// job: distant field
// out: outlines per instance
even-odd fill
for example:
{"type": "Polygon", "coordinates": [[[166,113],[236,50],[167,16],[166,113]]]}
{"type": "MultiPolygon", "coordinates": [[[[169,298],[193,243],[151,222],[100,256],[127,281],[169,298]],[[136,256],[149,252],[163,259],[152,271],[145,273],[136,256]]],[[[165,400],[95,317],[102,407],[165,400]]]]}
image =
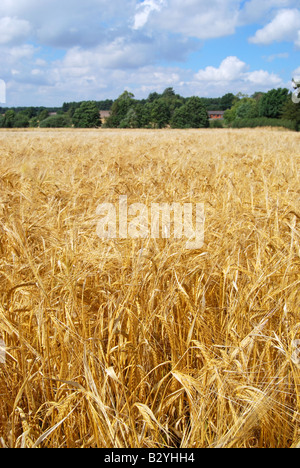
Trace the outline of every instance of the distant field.
{"type": "Polygon", "coordinates": [[[300,133],[267,129],[245,130],[64,130],[0,131],[0,346],[0,447],[79,447],[150,448],[173,447],[191,448],[208,447],[300,447],[300,133]],[[100,239],[97,235],[97,207],[103,203],[117,204],[121,195],[128,197],[128,203],[205,203],[205,242],[201,249],[186,249],[184,238],[100,239]]]}

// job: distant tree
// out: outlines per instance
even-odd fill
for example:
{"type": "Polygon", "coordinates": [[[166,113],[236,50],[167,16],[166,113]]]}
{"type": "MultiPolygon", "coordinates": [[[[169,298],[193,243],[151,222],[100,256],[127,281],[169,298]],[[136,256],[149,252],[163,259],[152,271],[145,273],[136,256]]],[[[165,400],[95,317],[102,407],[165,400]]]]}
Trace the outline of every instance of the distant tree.
{"type": "Polygon", "coordinates": [[[77,108],[79,108],[82,103],[83,102],[71,102],[69,103],[63,103],[63,105],[61,109],[63,113],[69,113],[67,114],[72,118],[77,108]]]}
{"type": "Polygon", "coordinates": [[[169,87],[165,89],[161,96],[162,98],[173,99],[176,95],[174,89],[171,87],[169,87]]]}
{"type": "Polygon", "coordinates": [[[259,92],[255,92],[251,97],[253,99],[257,102],[260,100],[265,93],[263,92],[257,91],[259,92]]]}
{"type": "Polygon", "coordinates": [[[121,122],[125,119],[129,109],[135,105],[134,95],[126,90],[116,99],[113,104],[111,109],[111,113],[110,117],[106,120],[105,127],[111,127],[116,128],[120,126],[121,122]]]}
{"type": "Polygon", "coordinates": [[[241,98],[237,99],[235,98],[234,103],[231,109],[227,109],[224,114],[224,120],[227,125],[231,125],[236,119],[255,118],[259,116],[258,104],[256,100],[252,98],[246,97],[241,98]]]}
{"type": "Polygon", "coordinates": [[[47,118],[40,122],[40,128],[57,128],[70,127],[71,125],[70,119],[69,119],[67,115],[55,115],[47,118]]]}
{"type": "Polygon", "coordinates": [[[139,122],[136,110],[132,107],[130,107],[125,117],[121,120],[120,124],[120,128],[138,128],[139,126],[139,122]]]}
{"type": "Polygon", "coordinates": [[[150,114],[151,122],[158,128],[164,128],[169,122],[171,115],[169,107],[163,98],[154,101],[151,106],[151,110],[150,114]]]}
{"type": "Polygon", "coordinates": [[[97,101],[96,100],[96,104],[99,110],[111,110],[111,108],[113,104],[114,101],[110,99],[105,99],[107,100],[97,101]]]}
{"type": "Polygon", "coordinates": [[[72,120],[75,127],[80,128],[96,128],[101,126],[101,121],[99,111],[94,101],[86,101],[81,104],[79,108],[77,108],[73,116],[72,120]]]}
{"type": "Polygon", "coordinates": [[[38,117],[32,117],[29,121],[29,127],[32,128],[38,128],[39,126],[39,122],[38,117]]]}
{"type": "Polygon", "coordinates": [[[39,113],[37,117],[40,122],[43,120],[46,120],[44,119],[48,118],[49,114],[49,111],[46,109],[43,110],[39,113]]]}
{"type": "Polygon", "coordinates": [[[190,123],[189,121],[190,117],[186,105],[183,105],[183,106],[177,109],[176,110],[173,115],[170,123],[172,128],[190,128],[190,123]]]}
{"type": "Polygon", "coordinates": [[[6,111],[4,119],[3,126],[5,128],[13,128],[14,124],[15,116],[16,115],[14,110],[11,109],[11,110],[6,111]]]}
{"type": "Polygon", "coordinates": [[[176,109],[171,120],[171,126],[174,128],[209,128],[209,120],[206,108],[199,97],[191,97],[182,107],[176,109]]]}
{"type": "Polygon", "coordinates": [[[138,123],[138,127],[141,128],[149,127],[150,126],[151,116],[151,105],[147,100],[144,104],[140,103],[137,103],[134,108],[136,115],[138,123]]]}
{"type": "Polygon", "coordinates": [[[281,118],[284,119],[294,121],[296,125],[296,129],[300,131],[300,103],[294,103],[292,99],[292,95],[290,95],[290,97],[283,105],[281,113],[281,118]]]}
{"type": "Polygon", "coordinates": [[[241,99],[248,98],[249,96],[248,94],[240,92],[238,92],[235,96],[235,100],[239,100],[241,99]]]}
{"type": "Polygon", "coordinates": [[[224,128],[223,123],[224,122],[220,119],[212,119],[211,121],[210,119],[209,126],[211,128],[215,128],[213,129],[220,128],[224,128]]]}
{"type": "Polygon", "coordinates": [[[26,113],[21,112],[17,114],[16,114],[14,119],[13,126],[15,128],[25,128],[29,127],[29,118],[27,114],[26,116],[26,113]]]}
{"type": "Polygon", "coordinates": [[[147,99],[148,102],[151,103],[160,98],[162,96],[156,92],[151,92],[153,93],[150,93],[147,99]]]}
{"type": "Polygon", "coordinates": [[[275,118],[279,118],[284,104],[288,98],[289,93],[288,89],[284,88],[280,88],[276,89],[273,89],[268,92],[262,96],[259,102],[259,116],[264,117],[275,118]]]}
{"type": "Polygon", "coordinates": [[[28,118],[29,119],[33,117],[37,116],[38,112],[38,108],[36,107],[31,106],[31,107],[24,108],[20,108],[16,110],[17,112],[15,113],[17,113],[21,112],[22,114],[27,116],[28,118]]]}
{"type": "Polygon", "coordinates": [[[214,109],[217,110],[224,110],[224,111],[231,108],[235,99],[235,98],[234,94],[230,93],[226,93],[220,100],[220,109],[214,109]]]}
{"type": "Polygon", "coordinates": [[[245,98],[238,102],[236,110],[236,118],[243,118],[241,119],[248,118],[255,118],[259,115],[257,102],[253,99],[249,98],[245,98]]]}

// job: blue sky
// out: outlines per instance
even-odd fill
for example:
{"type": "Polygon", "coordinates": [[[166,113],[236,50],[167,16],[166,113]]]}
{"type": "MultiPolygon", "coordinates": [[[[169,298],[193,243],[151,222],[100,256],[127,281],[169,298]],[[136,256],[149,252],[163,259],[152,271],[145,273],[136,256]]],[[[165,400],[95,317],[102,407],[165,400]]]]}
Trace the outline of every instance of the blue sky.
{"type": "Polygon", "coordinates": [[[221,96],[228,92],[252,94],[256,91],[266,91],[272,88],[283,87],[291,88],[291,78],[300,75],[300,15],[299,0],[84,0],[0,0],[0,80],[6,84],[6,106],[38,105],[45,106],[61,106],[64,101],[115,99],[126,89],[130,91],[138,98],[143,98],[153,91],[161,92],[167,87],[172,87],[182,96],[221,96]]]}

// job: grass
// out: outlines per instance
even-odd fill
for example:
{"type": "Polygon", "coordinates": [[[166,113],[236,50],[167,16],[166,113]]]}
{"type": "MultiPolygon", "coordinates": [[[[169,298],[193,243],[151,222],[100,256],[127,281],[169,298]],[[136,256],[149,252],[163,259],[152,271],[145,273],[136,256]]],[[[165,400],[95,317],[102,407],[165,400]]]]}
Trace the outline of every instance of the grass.
{"type": "Polygon", "coordinates": [[[64,130],[0,131],[0,338],[6,343],[6,362],[0,365],[0,447],[48,448],[111,447],[117,448],[295,447],[300,445],[300,364],[294,342],[300,338],[300,252],[299,248],[300,192],[300,135],[288,131],[246,130],[135,131],[103,130],[98,131],[64,130]],[[185,239],[146,239],[101,241],[96,234],[97,218],[96,209],[100,202],[118,202],[119,195],[128,195],[128,203],[174,202],[204,202],[206,211],[205,244],[201,250],[185,250],[185,239]]]}

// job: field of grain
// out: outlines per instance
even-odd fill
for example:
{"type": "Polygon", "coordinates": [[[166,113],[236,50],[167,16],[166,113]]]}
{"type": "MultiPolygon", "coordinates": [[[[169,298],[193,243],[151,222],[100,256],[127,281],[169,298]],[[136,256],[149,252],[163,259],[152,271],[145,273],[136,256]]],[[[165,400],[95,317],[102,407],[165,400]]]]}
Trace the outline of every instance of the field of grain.
{"type": "Polygon", "coordinates": [[[185,131],[121,130],[0,131],[0,344],[0,447],[53,448],[105,447],[112,448],[293,447],[300,446],[300,265],[299,229],[300,217],[300,135],[294,132],[260,129],[256,130],[191,130],[185,131]],[[119,195],[127,195],[129,203],[205,203],[205,241],[202,249],[186,250],[184,239],[121,239],[101,240],[97,235],[97,205],[106,202],[117,203],[119,195]]]}

